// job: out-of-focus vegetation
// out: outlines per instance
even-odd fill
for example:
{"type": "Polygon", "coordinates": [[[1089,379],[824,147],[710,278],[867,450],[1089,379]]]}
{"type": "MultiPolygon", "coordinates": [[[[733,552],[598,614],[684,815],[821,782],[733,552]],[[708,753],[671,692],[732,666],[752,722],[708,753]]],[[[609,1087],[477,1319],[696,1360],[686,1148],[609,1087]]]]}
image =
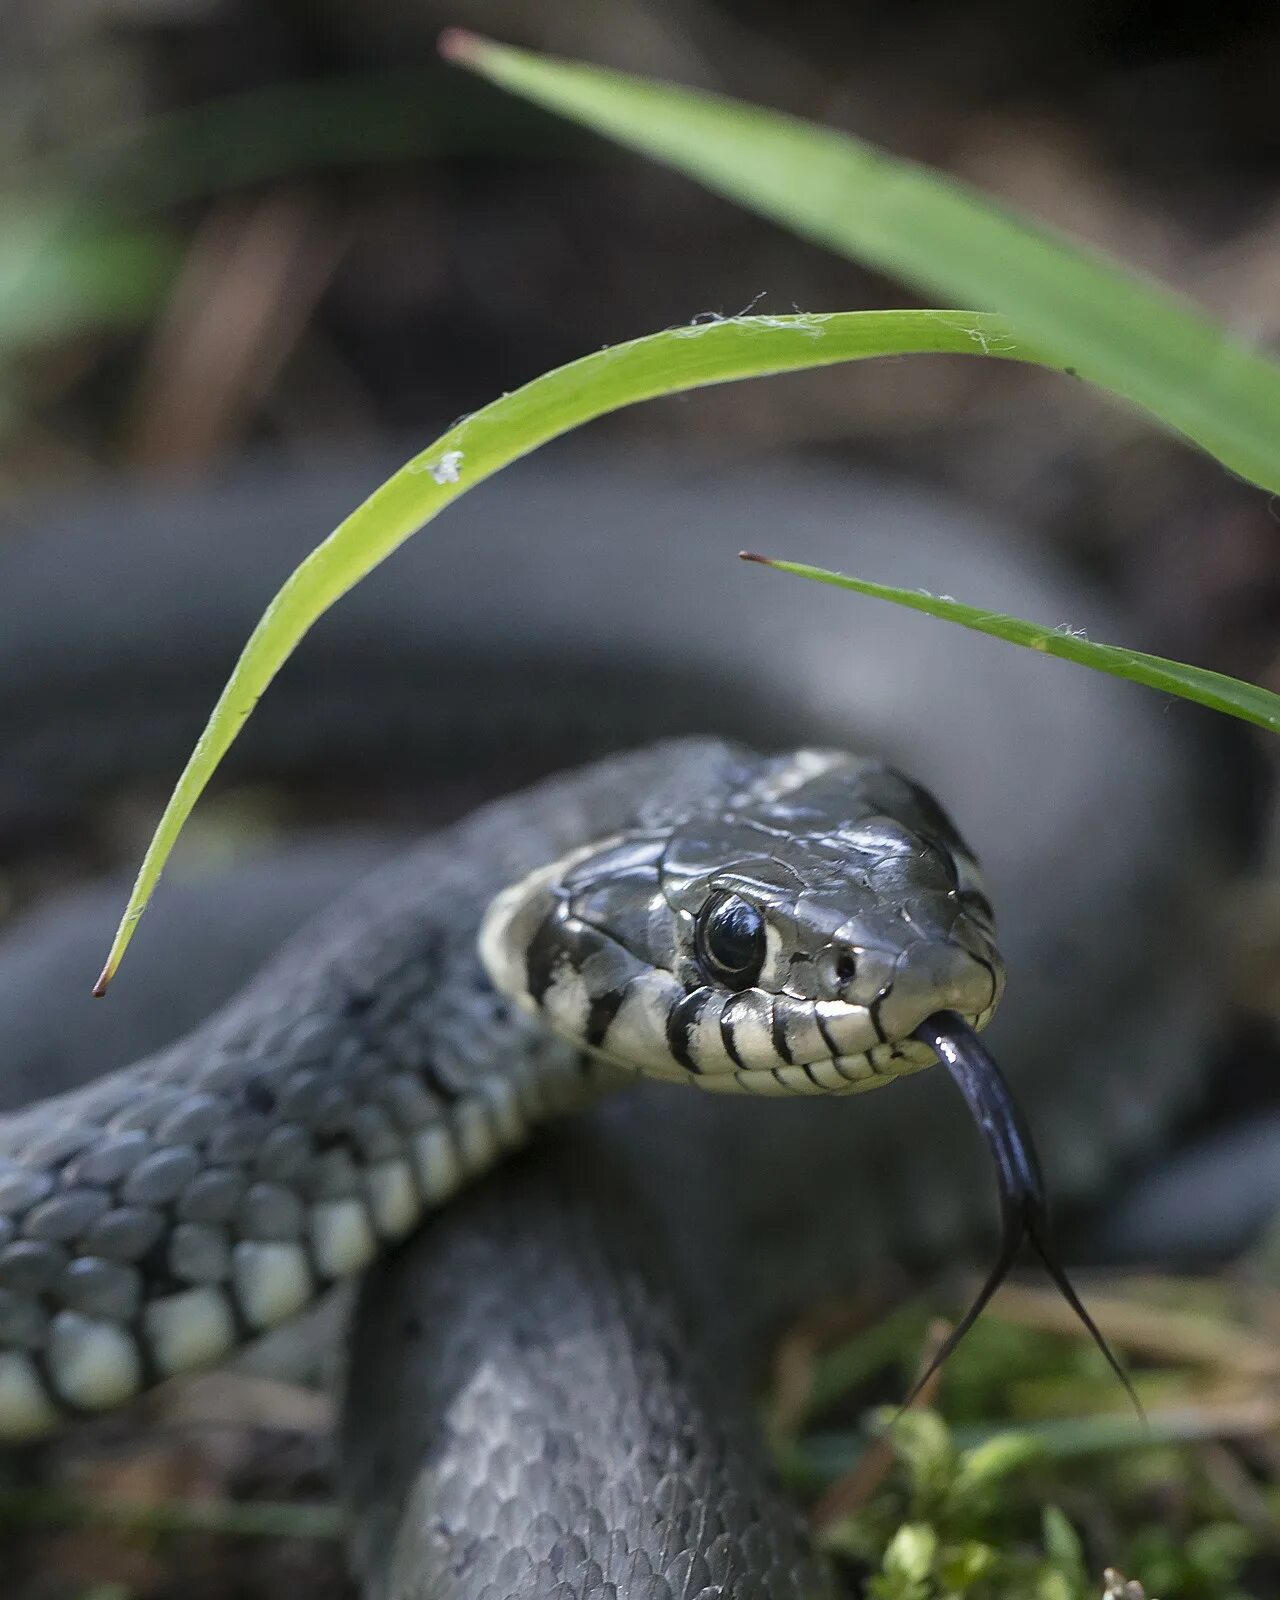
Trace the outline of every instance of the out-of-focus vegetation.
{"type": "MultiPolygon", "coordinates": [[[[27,159],[13,149],[0,167],[0,243],[0,460],[5,459],[6,437],[42,410],[41,360],[91,366],[116,347],[119,331],[143,329],[158,318],[174,292],[184,255],[190,263],[192,206],[206,208],[238,190],[280,186],[307,173],[353,173],[435,151],[510,147],[513,139],[529,140],[542,119],[525,113],[475,115],[474,97],[449,93],[421,67],[369,76],[353,75],[326,82],[279,85],[100,130],[91,141],[60,144],[27,159]]],[[[331,270],[333,245],[298,229],[287,205],[273,230],[290,266],[315,265],[300,259],[314,250],[331,270]]],[[[269,317],[283,314],[283,297],[299,288],[279,271],[276,292],[255,318],[255,332],[266,333],[269,317]]]]}
{"type": "Polygon", "coordinates": [[[768,1416],[780,1466],[798,1490],[809,1494],[823,1543],[878,1600],[1096,1600],[1102,1570],[1126,1574],[1135,1588],[1115,1590],[1120,1600],[1264,1600],[1280,1578],[1280,1489],[1274,1481],[1280,1432],[1280,1300],[1273,1290],[1150,1279],[1095,1286],[1090,1301],[1126,1351],[1150,1419],[1146,1425],[1126,1409],[1097,1354],[1068,1327],[1051,1292],[1034,1286],[1004,1293],[942,1372],[931,1411],[865,1410],[868,1396],[900,1394],[946,1324],[930,1325],[928,1307],[916,1302],[858,1329],[841,1330],[837,1307],[794,1329],[780,1347],[768,1416]]]}

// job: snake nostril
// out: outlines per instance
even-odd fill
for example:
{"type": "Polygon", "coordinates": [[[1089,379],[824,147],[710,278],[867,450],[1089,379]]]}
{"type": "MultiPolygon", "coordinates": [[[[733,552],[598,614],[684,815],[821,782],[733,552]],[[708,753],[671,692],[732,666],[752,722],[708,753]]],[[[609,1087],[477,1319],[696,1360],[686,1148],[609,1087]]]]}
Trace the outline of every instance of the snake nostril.
{"type": "Polygon", "coordinates": [[[853,952],[845,950],[838,955],[835,968],[835,974],[837,982],[842,985],[853,982],[857,975],[858,968],[857,959],[853,952]]]}

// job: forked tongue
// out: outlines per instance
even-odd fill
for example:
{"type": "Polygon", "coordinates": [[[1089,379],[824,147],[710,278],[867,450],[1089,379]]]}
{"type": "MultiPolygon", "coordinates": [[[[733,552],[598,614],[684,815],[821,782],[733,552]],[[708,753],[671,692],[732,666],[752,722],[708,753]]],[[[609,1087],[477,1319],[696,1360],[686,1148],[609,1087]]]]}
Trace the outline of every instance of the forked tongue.
{"type": "Polygon", "coordinates": [[[1127,1373],[1076,1292],[1049,1243],[1048,1210],[1042,1174],[1030,1132],[1007,1081],[973,1029],[954,1011],[941,1011],[924,1020],[913,1035],[936,1051],[963,1095],[994,1157],[1001,1214],[1001,1242],[998,1257],[968,1310],[940,1346],[902,1404],[904,1410],[911,1405],[929,1379],[942,1366],[979,1317],[1013,1265],[1023,1243],[1028,1241],[1062,1295],[1082,1322],[1124,1388],[1140,1418],[1146,1417],[1127,1373]]]}

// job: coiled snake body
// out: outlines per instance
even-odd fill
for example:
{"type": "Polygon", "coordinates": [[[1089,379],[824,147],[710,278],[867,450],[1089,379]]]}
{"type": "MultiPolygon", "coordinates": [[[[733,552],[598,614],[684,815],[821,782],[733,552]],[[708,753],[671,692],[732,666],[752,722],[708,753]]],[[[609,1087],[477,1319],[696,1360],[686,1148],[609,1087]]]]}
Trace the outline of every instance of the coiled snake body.
{"type": "MultiPolygon", "coordinates": [[[[1004,1045],[1068,1194],[1096,1183],[1102,1166],[1158,1129],[1189,1084],[1208,1018],[1194,894],[1178,850],[1200,815],[1176,777],[1168,735],[1102,685],[1061,686],[961,642],[950,659],[897,619],[889,626],[755,585],[718,611],[708,574],[727,541],[687,537],[689,515],[711,503],[672,474],[601,472],[576,464],[463,506],[505,582],[481,602],[436,549],[379,593],[280,681],[276,716],[244,758],[303,769],[317,758],[317,726],[368,762],[379,741],[411,769],[471,763],[486,720],[485,754],[508,770],[555,763],[565,751],[706,727],[803,752],[764,758],[716,740],[673,742],[601,762],[489,806],[370,880],[294,942],[213,1020],[140,1064],[0,1120],[0,1432],[16,1439],[119,1401],[298,1312],[327,1282],[361,1268],[551,1116],[592,1105],[623,1068],[791,1100],[695,1108],[661,1088],[604,1102],[579,1131],[470,1202],[452,1201],[437,1228],[367,1290],[349,1383],[345,1457],[368,1580],[401,1594],[809,1593],[823,1579],[712,1394],[763,1320],[819,1282],[828,1289],[886,1247],[933,1251],[968,1234],[990,1200],[975,1154],[966,1166],[953,1118],[919,1082],[818,1116],[797,1100],[872,1086],[931,1060],[911,1031],[941,1006],[986,1023],[1003,987],[985,890],[955,829],[926,793],[880,764],[821,748],[862,726],[893,756],[911,745],[981,842],[1019,976],[1004,1045]],[[637,1181],[705,1341],[682,1347],[664,1289],[629,1239],[637,1181]],[[594,508],[609,535],[609,590],[530,545],[594,508]],[[350,680],[367,663],[388,688],[383,730],[350,680]],[[423,659],[448,664],[455,693],[423,685],[423,659]],[[1049,908],[1046,875],[1069,862],[1074,880],[1049,908]],[[671,543],[620,537],[636,514],[671,543]],[[861,1108],[902,1097],[897,1126],[861,1108]],[[408,748],[396,718],[436,726],[408,748]],[[451,716],[473,748],[440,741],[451,716]]],[[[263,517],[237,524],[235,494],[207,506],[211,543],[157,563],[165,506],[128,506],[96,550],[79,527],[0,548],[15,609],[1,661],[9,753],[0,822],[40,812],[54,747],[62,800],[110,779],[114,752],[77,732],[83,678],[23,631],[25,616],[47,618],[67,571],[95,598],[93,562],[142,574],[113,625],[102,698],[121,697],[143,765],[168,759],[191,695],[156,663],[160,631],[187,617],[186,652],[216,661],[255,599],[263,517]]],[[[803,555],[849,565],[855,524],[864,566],[878,525],[884,576],[907,582],[917,555],[902,541],[936,514],[903,492],[814,475],[760,481],[734,500],[727,542],[769,544],[782,526],[803,555]]],[[[982,537],[956,519],[949,558],[971,585],[1008,583],[982,537]]],[[[1034,575],[1009,607],[1041,614],[1060,594],[1034,575]]],[[[87,654],[102,630],[86,607],[87,654]]]]}

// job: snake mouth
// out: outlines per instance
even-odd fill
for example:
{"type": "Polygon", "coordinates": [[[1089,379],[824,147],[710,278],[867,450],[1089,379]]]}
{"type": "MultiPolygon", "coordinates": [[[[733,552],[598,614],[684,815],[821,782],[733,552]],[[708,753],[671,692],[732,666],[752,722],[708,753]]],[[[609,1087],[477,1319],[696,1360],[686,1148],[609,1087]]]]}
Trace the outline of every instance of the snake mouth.
{"type": "MultiPolygon", "coordinates": [[[[770,1041],[764,1059],[753,1059],[740,1017],[751,1015],[751,1004],[742,996],[743,1005],[721,1011],[711,1050],[703,1048],[696,1059],[688,1049],[672,1051],[692,1075],[687,1080],[713,1093],[745,1093],[767,1097],[847,1095],[868,1092],[937,1064],[941,1054],[915,1031],[902,1038],[880,1037],[870,1044],[865,1036],[872,1027],[865,1007],[835,1002],[794,1001],[788,997],[764,997],[770,1012],[770,1041]]],[[[987,1026],[997,1009],[998,997],[981,1010],[957,1014],[974,1034],[987,1026]]]]}
{"type": "Polygon", "coordinates": [[[993,1157],[1000,1206],[1001,1242],[996,1261],[974,1299],[909,1391],[901,1409],[908,1408],[966,1335],[1010,1271],[1025,1242],[1029,1244],[1115,1374],[1143,1422],[1146,1417],[1127,1373],[1088,1311],[1052,1249],[1049,1237],[1048,1203],[1040,1163],[1028,1125],[1008,1083],[966,1017],[945,1010],[926,1018],[915,1031],[915,1037],[941,1059],[964,1097],[993,1157]]]}

